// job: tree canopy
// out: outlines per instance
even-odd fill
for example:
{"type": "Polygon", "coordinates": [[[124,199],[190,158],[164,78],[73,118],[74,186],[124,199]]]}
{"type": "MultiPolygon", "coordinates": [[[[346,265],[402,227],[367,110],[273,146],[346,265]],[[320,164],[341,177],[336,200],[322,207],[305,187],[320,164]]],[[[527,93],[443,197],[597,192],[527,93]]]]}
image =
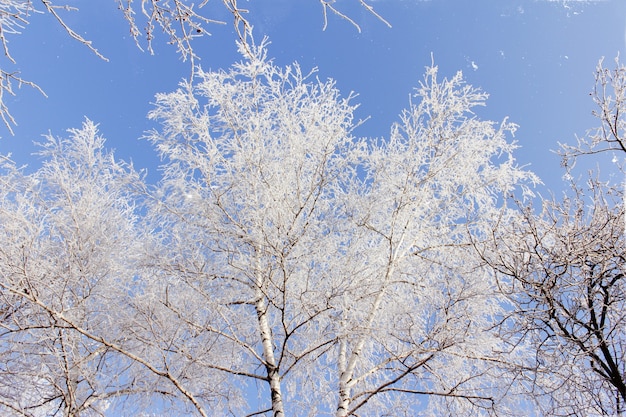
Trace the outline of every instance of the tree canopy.
{"type": "MultiPolygon", "coordinates": [[[[161,158],[160,180],[150,183],[142,170],[116,157],[89,118],[63,138],[47,134],[39,145],[43,165],[29,172],[6,155],[0,161],[0,411],[9,416],[226,415],[438,416],[617,415],[625,414],[625,224],[623,183],[626,70],[617,58],[614,70],[598,64],[592,98],[598,125],[572,145],[562,144],[564,175],[571,188],[561,196],[541,199],[534,188],[541,180],[515,159],[514,122],[483,120],[475,109],[487,105],[487,93],[467,83],[461,71],[444,78],[434,62],[427,68],[385,137],[361,137],[355,94],[342,95],[335,82],[294,64],[279,66],[269,56],[267,39],[254,44],[245,13],[234,0],[222,1],[233,16],[241,59],[229,68],[209,70],[196,66],[174,91],[157,94],[149,117],[157,126],[144,136],[161,158]],[[609,155],[619,179],[594,169],[581,178],[575,162],[609,155]]],[[[118,3],[136,41],[145,34],[148,50],[157,25],[167,34],[183,58],[193,60],[191,41],[215,21],[199,12],[206,2],[196,5],[180,0],[118,3]]],[[[0,6],[0,40],[24,23],[34,4],[15,0],[0,6]]],[[[98,51],[61,19],[65,8],[44,0],[42,4],[75,39],[98,51]]],[[[351,21],[332,1],[320,0],[324,18],[329,11],[351,21]]],[[[11,83],[24,81],[8,71],[0,90],[11,93],[11,83]]],[[[12,120],[0,97],[0,113],[9,127],[12,120]]],[[[382,20],[368,3],[358,0],[365,10],[382,20]]]]}

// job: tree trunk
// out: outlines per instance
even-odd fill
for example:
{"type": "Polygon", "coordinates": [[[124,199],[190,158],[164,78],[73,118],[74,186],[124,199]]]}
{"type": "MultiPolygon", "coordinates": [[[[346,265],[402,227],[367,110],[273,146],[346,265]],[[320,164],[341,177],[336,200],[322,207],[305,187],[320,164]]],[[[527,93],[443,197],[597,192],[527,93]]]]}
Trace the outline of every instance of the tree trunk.
{"type": "Polygon", "coordinates": [[[337,408],[336,417],[346,417],[350,403],[350,388],[348,384],[350,377],[347,371],[346,363],[347,347],[347,342],[341,339],[338,365],[340,374],[339,385],[339,402],[337,408]]]}
{"type": "Polygon", "coordinates": [[[272,337],[272,333],[267,316],[267,309],[268,307],[263,298],[263,293],[259,287],[257,290],[257,299],[255,306],[257,314],[263,349],[263,355],[267,372],[267,380],[270,386],[272,409],[274,417],[283,417],[285,416],[280,383],[280,375],[277,368],[273,348],[272,337]]]}
{"type": "MultiPolygon", "coordinates": [[[[354,384],[353,378],[358,359],[365,345],[366,339],[369,335],[365,332],[360,337],[350,355],[350,359],[346,362],[347,356],[347,348],[345,340],[341,342],[339,357],[339,369],[340,373],[339,388],[339,400],[337,408],[336,417],[347,417],[351,400],[350,395],[351,388],[354,384]]],[[[365,324],[365,329],[371,329],[377,313],[387,289],[387,284],[395,269],[395,262],[398,257],[398,253],[391,250],[390,255],[389,264],[385,273],[382,285],[374,301],[365,324]]],[[[402,243],[403,237],[402,237],[398,246],[402,243]]]]}

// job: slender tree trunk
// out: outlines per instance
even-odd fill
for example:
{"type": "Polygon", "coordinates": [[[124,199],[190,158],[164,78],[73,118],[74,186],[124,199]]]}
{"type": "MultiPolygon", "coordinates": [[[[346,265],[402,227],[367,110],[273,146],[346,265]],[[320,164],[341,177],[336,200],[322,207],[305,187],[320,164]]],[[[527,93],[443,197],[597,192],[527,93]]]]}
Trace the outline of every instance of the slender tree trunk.
{"type": "Polygon", "coordinates": [[[347,415],[348,410],[350,403],[350,388],[348,384],[350,377],[348,374],[346,366],[347,350],[347,343],[345,339],[340,340],[340,347],[338,364],[338,368],[340,373],[339,386],[339,401],[336,414],[336,417],[343,417],[347,415]]]}
{"type": "Polygon", "coordinates": [[[267,379],[270,387],[273,417],[285,417],[281,388],[281,380],[276,363],[273,349],[272,336],[272,332],[268,321],[267,312],[268,306],[264,300],[262,291],[259,287],[257,290],[257,299],[255,306],[257,314],[263,349],[263,356],[265,361],[265,365],[267,373],[267,379]]]}
{"type": "MultiPolygon", "coordinates": [[[[346,349],[347,351],[346,342],[342,341],[340,348],[339,359],[340,364],[339,397],[339,402],[337,408],[336,417],[347,417],[350,405],[350,393],[351,389],[354,384],[354,372],[358,359],[361,354],[368,336],[366,331],[360,337],[356,345],[350,355],[350,359],[346,362],[347,356],[346,349]]],[[[392,258],[389,266],[386,272],[383,284],[375,299],[365,324],[366,328],[371,328],[387,288],[387,283],[395,268],[395,258],[392,258]]]]}

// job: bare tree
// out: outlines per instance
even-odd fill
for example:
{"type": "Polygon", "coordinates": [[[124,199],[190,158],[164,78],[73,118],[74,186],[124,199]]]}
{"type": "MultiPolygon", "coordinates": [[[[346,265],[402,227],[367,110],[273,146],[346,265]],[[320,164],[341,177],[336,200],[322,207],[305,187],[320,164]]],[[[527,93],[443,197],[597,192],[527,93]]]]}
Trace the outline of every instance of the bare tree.
{"type": "Polygon", "coordinates": [[[236,402],[205,405],[238,415],[364,415],[433,413],[440,415],[515,413],[517,386],[503,371],[504,343],[492,329],[503,310],[494,275],[473,252],[470,235],[484,235],[499,217],[501,195],[536,178],[516,166],[510,152],[516,147],[505,140],[515,125],[480,121],[471,114],[472,107],[484,104],[485,94],[464,84],[460,73],[449,80],[437,81],[437,68],[429,68],[412,104],[387,140],[356,139],[350,134],[355,126],[350,98],[341,98],[331,82],[312,81],[295,65],[281,69],[271,64],[262,45],[252,49],[254,55],[227,71],[199,72],[196,83],[183,82],[179,91],[157,96],[157,107],[150,115],[164,126],[148,136],[165,159],[164,178],[150,214],[151,228],[159,233],[160,249],[152,250],[146,266],[155,272],[149,293],[158,298],[149,308],[163,317],[158,327],[145,329],[144,339],[168,348],[167,366],[188,369],[187,380],[198,398],[204,397],[202,381],[213,377],[236,402]],[[259,400],[253,400],[243,387],[247,383],[259,388],[259,400]]]}
{"type": "Polygon", "coordinates": [[[626,109],[626,67],[620,63],[619,56],[615,58],[615,69],[604,68],[604,59],[600,60],[596,68],[594,88],[590,95],[597,108],[591,113],[600,121],[600,126],[588,132],[585,137],[579,138],[576,145],[562,144],[560,154],[563,158],[563,165],[570,170],[574,168],[576,159],[583,155],[591,155],[610,152],[617,157],[626,155],[626,117],[623,113],[626,109]]]}
{"type": "MultiPolygon", "coordinates": [[[[216,24],[226,24],[226,21],[212,17],[207,6],[208,0],[203,0],[197,4],[188,0],[116,0],[119,8],[129,25],[131,34],[140,50],[144,41],[149,52],[153,54],[153,42],[159,32],[164,32],[168,43],[174,45],[183,60],[189,60],[192,72],[195,68],[195,60],[196,56],[192,42],[196,38],[210,34],[210,26],[216,24]]],[[[77,7],[54,0],[3,0],[0,4],[0,41],[4,51],[4,56],[9,61],[0,68],[0,117],[11,134],[16,123],[9,110],[6,100],[6,95],[14,96],[16,88],[26,85],[34,88],[45,95],[44,90],[36,83],[22,77],[19,69],[12,70],[6,69],[17,64],[9,51],[9,36],[20,34],[29,23],[32,14],[41,12],[36,5],[56,20],[69,36],[85,46],[101,59],[109,61],[89,40],[82,36],[66,23],[65,14],[78,11],[77,7]]],[[[248,44],[252,29],[252,22],[248,15],[248,10],[240,7],[237,0],[222,0],[223,7],[230,13],[238,36],[244,45],[248,44]]],[[[319,0],[322,8],[324,21],[323,28],[326,28],[328,11],[350,22],[360,31],[359,25],[346,14],[340,11],[334,1],[319,0]]],[[[389,25],[374,9],[371,5],[362,0],[357,2],[376,18],[389,25]]]]}
{"type": "Polygon", "coordinates": [[[494,235],[491,243],[496,250],[486,257],[499,273],[512,278],[511,282],[503,281],[516,307],[505,327],[511,339],[530,344],[536,352],[534,362],[526,364],[534,375],[533,393],[549,415],[622,415],[626,410],[626,258],[624,191],[621,181],[600,180],[598,172],[589,174],[586,184],[578,185],[573,176],[576,159],[584,155],[612,152],[616,170],[623,175],[624,129],[626,70],[617,60],[615,71],[604,69],[600,60],[596,73],[596,86],[592,96],[599,109],[594,112],[600,122],[600,127],[593,130],[575,146],[562,145],[562,153],[571,183],[571,194],[563,198],[544,201],[541,213],[535,213],[532,207],[522,207],[518,220],[494,235]]]}
{"type": "MultiPolygon", "coordinates": [[[[10,53],[8,35],[19,35],[29,22],[30,16],[37,12],[32,0],[8,0],[0,3],[0,42],[4,51],[4,55],[11,65],[17,64],[10,53]]],[[[4,63],[0,69],[0,117],[11,134],[13,134],[12,126],[16,126],[16,122],[11,114],[6,103],[6,95],[15,96],[15,85],[19,88],[23,85],[30,86],[45,95],[44,91],[35,83],[22,77],[19,70],[9,71],[4,63]]],[[[51,0],[41,0],[41,4],[46,12],[53,16],[71,37],[86,46],[100,58],[107,60],[90,42],[67,25],[61,14],[64,11],[78,10],[68,5],[60,5],[51,0]]]]}
{"type": "Polygon", "coordinates": [[[626,390],[624,375],[626,311],[625,259],[623,194],[607,190],[601,181],[590,180],[588,190],[575,189],[575,196],[564,201],[546,201],[542,213],[536,215],[530,208],[526,208],[518,226],[503,236],[493,236],[499,255],[489,261],[500,273],[513,277],[513,282],[508,289],[517,309],[512,317],[515,323],[510,331],[536,348],[536,362],[526,365],[535,370],[535,394],[546,401],[550,415],[613,415],[623,413],[626,390]]]}

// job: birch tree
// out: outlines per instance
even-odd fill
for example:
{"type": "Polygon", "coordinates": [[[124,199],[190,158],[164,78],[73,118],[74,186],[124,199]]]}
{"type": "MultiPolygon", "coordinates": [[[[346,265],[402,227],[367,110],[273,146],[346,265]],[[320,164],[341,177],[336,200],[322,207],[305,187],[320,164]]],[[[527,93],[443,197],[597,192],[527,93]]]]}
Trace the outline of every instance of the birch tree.
{"type": "Polygon", "coordinates": [[[148,217],[161,242],[145,265],[154,272],[149,293],[158,295],[151,305],[163,316],[164,329],[145,329],[145,338],[167,347],[172,365],[187,369],[192,392],[202,399],[206,378],[217,381],[227,403],[203,403],[207,407],[242,415],[382,415],[516,413],[505,401],[516,402],[516,385],[499,364],[506,363],[504,343],[492,329],[503,312],[493,273],[473,251],[470,236],[486,234],[503,214],[502,195],[536,180],[533,175],[517,167],[511,154],[515,146],[506,140],[516,127],[505,120],[499,124],[477,120],[471,109],[483,104],[487,95],[463,83],[461,74],[438,82],[436,67],[430,67],[413,100],[386,140],[355,139],[352,97],[342,98],[332,84],[306,76],[296,64],[280,69],[267,59],[263,44],[228,71],[199,72],[195,83],[183,82],[178,91],[159,95],[151,116],[163,125],[148,136],[164,158],[164,175],[148,217]],[[250,390],[260,392],[258,400],[251,398],[250,390]]]}
{"type": "MultiPolygon", "coordinates": [[[[197,85],[184,83],[179,91],[157,96],[157,107],[150,116],[163,122],[163,131],[151,133],[150,138],[167,159],[161,197],[155,207],[154,222],[162,230],[164,249],[158,253],[155,266],[163,272],[165,281],[160,291],[164,306],[176,322],[185,324],[194,335],[211,340],[209,355],[217,350],[220,357],[197,362],[198,354],[190,355],[189,362],[224,373],[232,380],[264,385],[271,401],[261,400],[261,405],[279,417],[303,409],[286,407],[282,381],[296,373],[303,382],[307,368],[333,341],[333,336],[326,333],[320,317],[329,314],[328,296],[333,298],[330,265],[335,234],[345,226],[339,222],[333,196],[342,192],[340,186],[351,175],[359,142],[351,137],[353,105],[339,95],[332,82],[310,82],[297,65],[281,69],[267,61],[264,48],[259,47],[254,59],[235,65],[229,72],[199,72],[197,85]]],[[[186,353],[188,342],[182,338],[176,352],[182,355],[186,353]]]]}
{"type": "Polygon", "coordinates": [[[500,364],[514,358],[504,358],[505,342],[489,330],[503,311],[503,301],[493,276],[473,253],[469,244],[472,237],[484,236],[506,209],[499,206],[502,196],[521,186],[523,192],[528,193],[526,186],[537,178],[515,166],[512,153],[515,147],[506,138],[517,127],[505,120],[500,124],[479,120],[473,113],[474,107],[484,105],[487,94],[464,83],[461,72],[449,79],[438,80],[437,66],[428,67],[407,111],[402,113],[400,122],[394,125],[389,138],[370,142],[362,162],[365,175],[362,188],[352,202],[350,216],[356,235],[345,242],[356,255],[350,264],[341,269],[349,298],[335,306],[337,336],[336,362],[338,397],[337,416],[358,415],[380,415],[382,409],[397,415],[416,415],[422,409],[414,405],[423,400],[424,413],[438,415],[471,415],[485,413],[515,413],[502,400],[505,391],[512,401],[516,391],[500,364]]]}
{"type": "Polygon", "coordinates": [[[507,309],[494,272],[475,251],[473,241],[486,241],[492,229],[512,216],[502,196],[526,188],[537,178],[515,165],[511,137],[516,125],[479,120],[472,110],[485,103],[486,94],[464,83],[461,73],[439,81],[437,67],[431,66],[387,139],[355,138],[354,133],[363,123],[354,119],[353,95],[342,97],[332,80],[321,81],[295,64],[280,69],[266,55],[266,47],[240,44],[244,60],[226,71],[198,71],[193,81],[183,81],[176,92],[158,95],[151,116],[161,127],[146,134],[164,159],[162,182],[148,188],[131,166],[115,160],[91,121],[71,133],[71,140],[48,137],[43,146],[44,167],[28,175],[4,158],[0,206],[0,230],[8,244],[0,248],[1,329],[0,406],[6,414],[82,416],[107,414],[214,415],[505,415],[526,414],[523,380],[510,370],[526,360],[524,346],[512,347],[497,329],[507,309]]]}
{"type": "Polygon", "coordinates": [[[101,415],[134,394],[146,394],[146,387],[136,381],[142,373],[135,363],[101,340],[120,341],[125,340],[124,313],[128,311],[126,302],[132,278],[133,246],[137,244],[137,232],[134,227],[134,206],[129,196],[140,179],[135,173],[103,150],[103,140],[97,133],[94,123],[86,122],[82,129],[71,130],[71,139],[47,138],[42,147],[43,167],[28,175],[4,157],[0,182],[0,233],[3,243],[0,249],[0,295],[1,299],[0,334],[0,407],[3,415],[36,416],[78,416],[101,415]]]}

